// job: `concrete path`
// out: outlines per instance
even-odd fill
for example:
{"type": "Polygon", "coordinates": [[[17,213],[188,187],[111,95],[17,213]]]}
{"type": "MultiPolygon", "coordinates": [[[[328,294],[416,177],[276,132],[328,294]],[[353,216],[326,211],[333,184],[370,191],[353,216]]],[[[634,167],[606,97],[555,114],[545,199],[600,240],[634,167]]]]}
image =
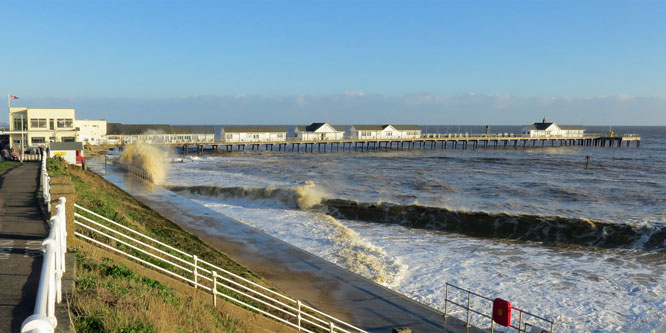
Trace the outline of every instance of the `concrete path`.
{"type": "Polygon", "coordinates": [[[408,327],[414,332],[486,332],[474,327],[467,328],[461,320],[450,317],[445,321],[442,313],[412,300],[307,252],[299,249],[258,230],[222,215],[190,200],[158,186],[153,186],[131,175],[115,172],[109,167],[105,178],[128,192],[150,207],[167,217],[188,231],[227,254],[234,260],[259,274],[290,296],[302,300],[327,313],[371,332],[391,332],[393,328],[408,327]]]}
{"type": "Polygon", "coordinates": [[[26,162],[22,165],[10,170],[0,177],[0,332],[19,332],[23,320],[33,313],[36,295],[41,271],[42,260],[41,241],[48,236],[48,227],[42,216],[35,193],[38,187],[39,163],[26,162]]]}

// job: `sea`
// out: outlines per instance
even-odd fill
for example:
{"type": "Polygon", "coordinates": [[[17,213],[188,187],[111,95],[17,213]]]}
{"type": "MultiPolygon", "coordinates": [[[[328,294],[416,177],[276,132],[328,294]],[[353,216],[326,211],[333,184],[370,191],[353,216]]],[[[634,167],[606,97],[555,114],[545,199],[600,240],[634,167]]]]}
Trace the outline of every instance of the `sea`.
{"type": "MultiPolygon", "coordinates": [[[[162,186],[226,216],[240,221],[429,306],[444,311],[448,283],[491,299],[500,298],[510,301],[514,307],[555,322],[556,332],[666,332],[666,127],[588,127],[587,132],[641,135],[641,148],[632,147],[520,147],[477,149],[415,149],[339,152],[218,151],[182,158],[182,163],[171,163],[162,186]]],[[[423,133],[484,133],[486,126],[423,126],[423,133]]],[[[493,302],[474,296],[472,306],[489,311],[493,302]]],[[[449,286],[449,299],[466,302],[466,294],[449,286]]],[[[491,127],[493,133],[516,133],[521,128],[514,126],[491,127]]],[[[447,312],[464,319],[467,313],[449,303],[447,312]]],[[[473,325],[489,328],[489,320],[473,315],[473,325]]],[[[548,329],[550,324],[531,317],[530,324],[548,329]]]]}

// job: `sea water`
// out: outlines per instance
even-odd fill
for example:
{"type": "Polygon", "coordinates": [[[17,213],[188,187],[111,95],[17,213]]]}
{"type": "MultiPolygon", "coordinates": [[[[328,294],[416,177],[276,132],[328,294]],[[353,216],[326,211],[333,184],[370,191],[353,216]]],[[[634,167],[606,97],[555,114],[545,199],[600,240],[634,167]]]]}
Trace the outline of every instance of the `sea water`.
{"type": "MultiPolygon", "coordinates": [[[[164,185],[222,214],[234,218],[430,306],[443,310],[447,282],[491,298],[500,297],[508,300],[516,307],[556,321],[556,331],[666,331],[666,210],[666,127],[625,127],[614,131],[637,133],[643,137],[640,148],[554,147],[462,150],[442,149],[320,153],[250,152],[219,153],[172,164],[164,185]],[[481,221],[488,226],[469,231],[459,226],[451,227],[453,221],[481,221]],[[504,232],[507,225],[528,227],[504,232]]],[[[489,326],[489,322],[475,317],[477,326],[489,326]]],[[[481,300],[474,306],[487,307],[481,300]]]]}

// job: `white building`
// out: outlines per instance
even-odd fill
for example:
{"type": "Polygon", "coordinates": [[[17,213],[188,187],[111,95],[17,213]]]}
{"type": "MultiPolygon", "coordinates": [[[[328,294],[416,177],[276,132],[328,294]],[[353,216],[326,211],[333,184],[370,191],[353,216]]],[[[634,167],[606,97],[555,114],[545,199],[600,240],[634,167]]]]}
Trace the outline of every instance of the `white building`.
{"type": "Polygon", "coordinates": [[[10,147],[19,150],[22,144],[24,148],[44,146],[49,142],[74,142],[76,139],[76,130],[74,125],[75,113],[75,109],[43,108],[10,107],[9,111],[10,139],[10,147]]]}
{"type": "Polygon", "coordinates": [[[333,126],[326,123],[313,123],[308,126],[296,126],[294,130],[295,135],[297,140],[310,141],[342,140],[344,136],[345,131],[343,126],[333,126]]]}
{"type": "Polygon", "coordinates": [[[583,137],[585,130],[584,126],[577,125],[558,125],[552,122],[546,122],[545,117],[542,122],[538,122],[531,125],[525,125],[521,130],[521,135],[532,137],[583,137]]]}
{"type": "Polygon", "coordinates": [[[142,142],[150,144],[212,144],[215,140],[215,131],[213,126],[174,126],[163,124],[131,124],[109,123],[107,128],[105,141],[109,144],[131,144],[137,142],[142,142]]]}
{"type": "Polygon", "coordinates": [[[287,131],[286,126],[223,126],[221,129],[221,135],[220,135],[222,142],[229,143],[246,143],[259,142],[279,142],[286,141],[287,131]]]}
{"type": "Polygon", "coordinates": [[[107,122],[104,120],[78,120],[74,119],[74,124],[76,131],[76,141],[91,145],[98,145],[106,143],[107,126],[107,122]]]}
{"type": "Polygon", "coordinates": [[[417,125],[353,125],[350,130],[352,139],[361,139],[359,140],[368,139],[396,139],[421,138],[421,128],[417,125]]]}

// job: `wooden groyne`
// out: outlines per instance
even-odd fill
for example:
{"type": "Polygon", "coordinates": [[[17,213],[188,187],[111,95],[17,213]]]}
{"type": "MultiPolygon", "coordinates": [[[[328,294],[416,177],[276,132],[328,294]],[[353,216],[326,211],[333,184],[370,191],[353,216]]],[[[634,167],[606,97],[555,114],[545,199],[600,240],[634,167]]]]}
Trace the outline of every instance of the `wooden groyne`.
{"type": "Polygon", "coordinates": [[[631,147],[631,143],[635,141],[635,147],[640,147],[641,137],[637,135],[609,136],[595,135],[588,135],[580,137],[536,137],[477,135],[468,136],[444,134],[430,134],[420,138],[396,139],[357,139],[323,140],[316,141],[312,140],[293,140],[258,142],[216,142],[185,144],[173,144],[172,146],[180,147],[185,155],[193,149],[199,153],[205,150],[246,151],[244,150],[257,151],[311,152],[366,151],[413,149],[496,149],[542,147],[570,147],[577,146],[600,147],[631,147]]]}

